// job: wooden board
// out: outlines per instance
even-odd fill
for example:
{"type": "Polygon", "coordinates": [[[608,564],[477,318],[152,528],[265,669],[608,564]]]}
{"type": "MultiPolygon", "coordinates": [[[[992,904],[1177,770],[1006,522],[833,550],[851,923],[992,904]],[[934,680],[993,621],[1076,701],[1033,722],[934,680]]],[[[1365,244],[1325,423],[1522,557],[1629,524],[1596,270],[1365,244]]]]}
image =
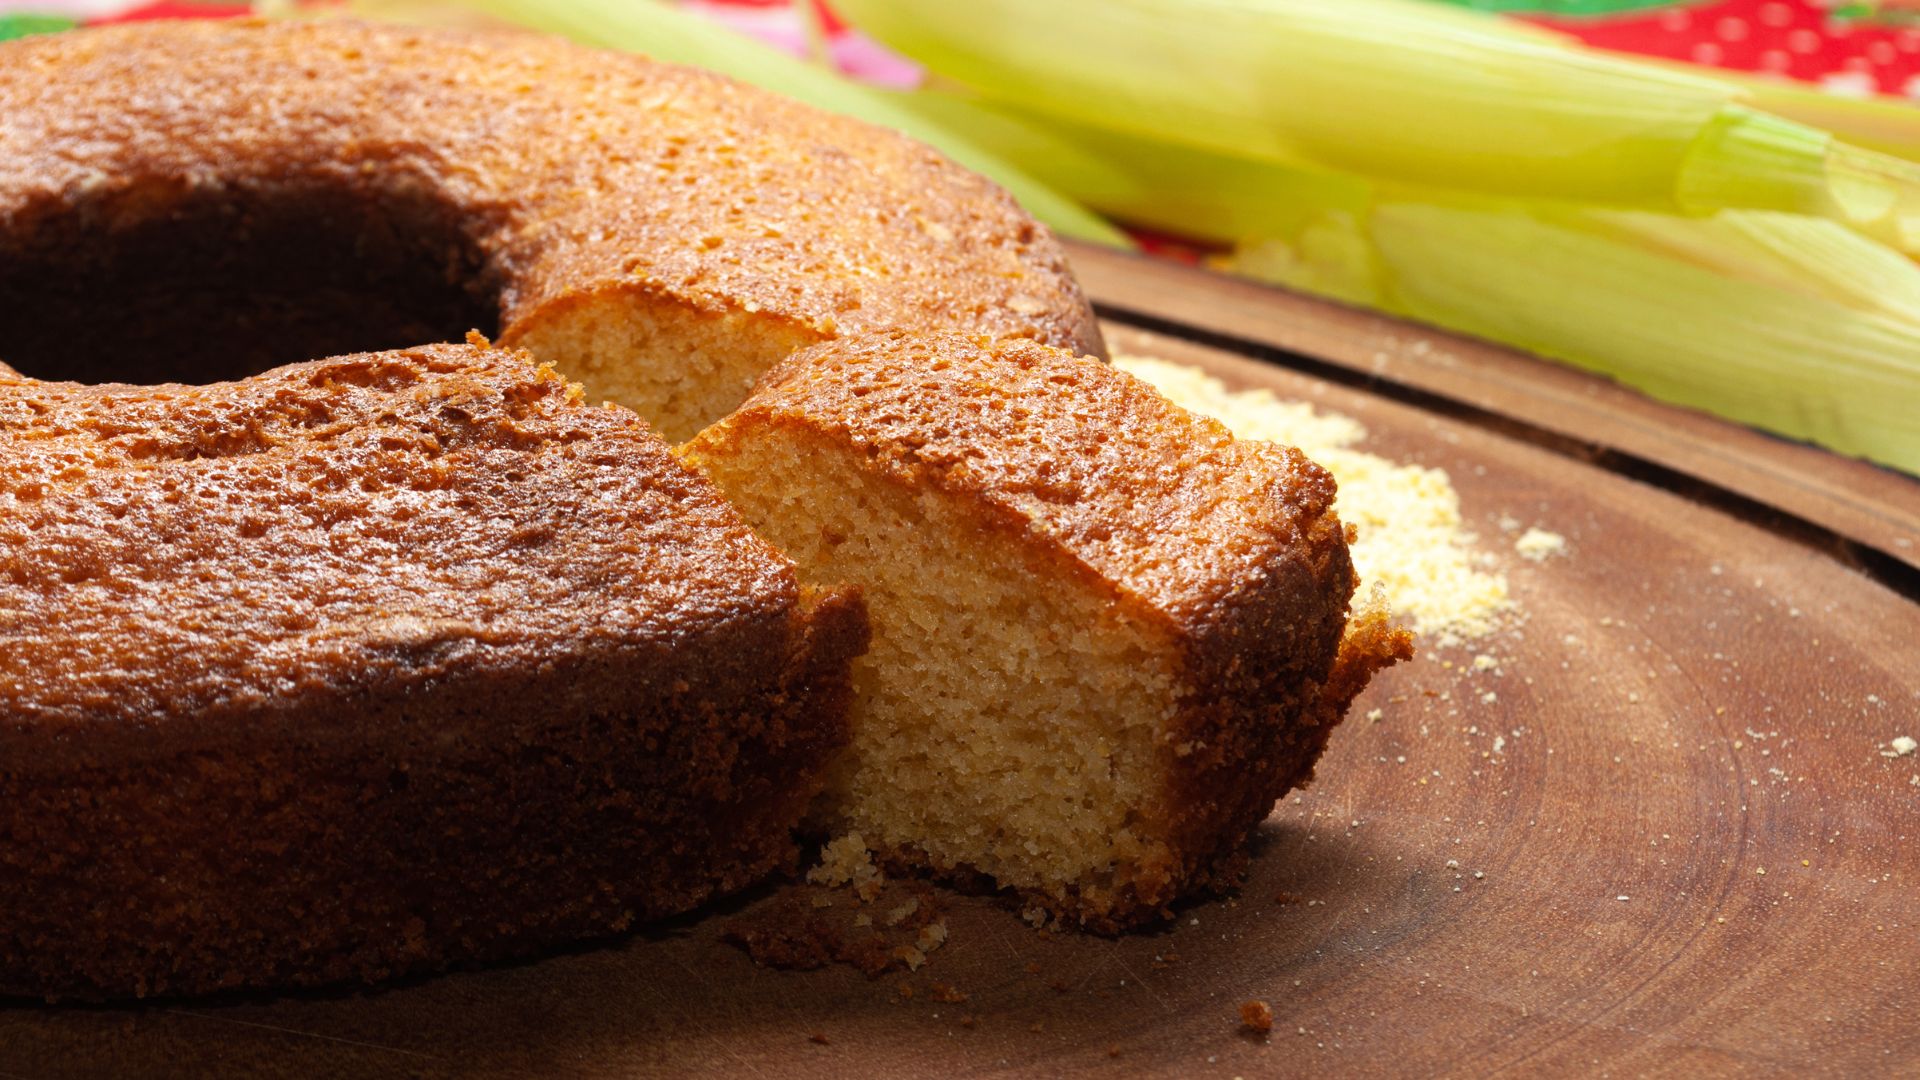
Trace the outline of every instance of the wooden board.
{"type": "Polygon", "coordinates": [[[722,934],[790,900],[796,887],[764,890],[712,913],[532,963],[430,979],[387,990],[94,1009],[0,1008],[0,1076],[495,1076],[1239,1075],[1510,1075],[1920,1072],[1920,756],[1883,757],[1894,736],[1920,736],[1920,611],[1910,557],[1920,486],[1906,478],[1649,403],[1585,376],[1294,296],[1101,253],[1076,255],[1120,347],[1199,364],[1240,386],[1265,386],[1362,420],[1374,453],[1447,469],[1492,562],[1509,576],[1523,619],[1467,649],[1431,650],[1373,687],[1335,739],[1314,786],[1283,803],[1264,826],[1250,882],[1236,897],[1192,906],[1165,930],[1118,939],[1038,933],[987,900],[942,895],[950,941],[919,971],[870,979],[845,966],[793,973],[758,968],[722,934]],[[1514,556],[1503,516],[1564,533],[1569,553],[1536,565],[1514,556]],[[1238,1030],[1240,1002],[1270,1002],[1276,1026],[1265,1039],[1238,1030]]]}

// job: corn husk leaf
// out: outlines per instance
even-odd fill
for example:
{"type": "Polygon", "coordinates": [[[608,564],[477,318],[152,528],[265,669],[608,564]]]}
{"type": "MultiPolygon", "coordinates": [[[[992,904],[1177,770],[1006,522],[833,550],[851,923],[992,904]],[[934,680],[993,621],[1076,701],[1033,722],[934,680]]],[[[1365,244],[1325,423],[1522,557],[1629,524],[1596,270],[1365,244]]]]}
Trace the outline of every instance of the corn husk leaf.
{"type": "Polygon", "coordinates": [[[1474,12],[1400,0],[998,0],[841,0],[836,8],[878,38],[986,97],[1066,121],[1246,159],[1348,172],[1389,182],[1487,195],[1705,214],[1724,209],[1771,209],[1829,217],[1907,251],[1920,247],[1920,167],[1752,107],[1748,89],[1732,81],[1601,53],[1474,12]]]}
{"type": "Polygon", "coordinates": [[[1048,185],[1117,220],[1228,245],[1242,238],[1291,232],[1307,217],[1339,204],[1358,212],[1372,201],[1373,185],[1322,170],[1283,167],[1188,147],[1170,147],[1150,139],[1030,113],[960,93],[937,89],[898,94],[898,101],[995,154],[1014,161],[1048,185]]]}
{"type": "Polygon", "coordinates": [[[1828,133],[1854,146],[1914,162],[1920,162],[1920,113],[1911,102],[1887,98],[1854,98],[1775,78],[1766,78],[1733,71],[1717,71],[1712,75],[1739,87],[1750,106],[1828,133]]]}
{"type": "Polygon", "coordinates": [[[1909,258],[1833,220],[1779,212],[1728,211],[1692,216],[1501,198],[1375,182],[1357,176],[1234,158],[1039,116],[953,93],[924,91],[901,98],[981,144],[1013,158],[1061,190],[1116,217],[1218,240],[1244,239],[1230,268],[1298,289],[1527,348],[1619,379],[1659,397],[1920,472],[1920,270],[1909,258]]]}
{"type": "Polygon", "coordinates": [[[1615,378],[1654,396],[1911,471],[1920,473],[1920,308],[1920,271],[1909,260],[1833,222],[1771,212],[1729,211],[1701,220],[1629,211],[1595,212],[1563,207],[1497,207],[1383,197],[1362,220],[1352,241],[1369,253],[1364,276],[1326,291],[1327,266],[1296,238],[1274,238],[1246,245],[1235,259],[1236,269],[1268,280],[1344,298],[1365,292],[1365,303],[1380,310],[1516,346],[1615,378]]]}

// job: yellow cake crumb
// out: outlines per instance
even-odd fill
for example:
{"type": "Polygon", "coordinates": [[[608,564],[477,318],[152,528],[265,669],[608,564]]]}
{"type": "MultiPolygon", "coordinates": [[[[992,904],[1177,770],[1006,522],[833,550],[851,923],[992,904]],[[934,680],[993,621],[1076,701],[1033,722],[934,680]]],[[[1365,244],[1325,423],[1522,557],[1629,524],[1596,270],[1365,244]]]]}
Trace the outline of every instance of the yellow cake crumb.
{"type": "Polygon", "coordinates": [[[948,930],[944,921],[936,921],[920,929],[916,943],[917,947],[924,953],[930,953],[944,945],[948,937],[948,930]]]}
{"type": "Polygon", "coordinates": [[[832,840],[821,849],[821,862],[808,872],[807,880],[812,883],[833,887],[848,886],[863,900],[872,900],[885,882],[884,876],[872,862],[872,854],[859,832],[852,832],[832,840]]]}
{"type": "Polygon", "coordinates": [[[904,903],[891,909],[886,913],[884,921],[886,926],[891,927],[897,926],[913,914],[920,907],[917,899],[910,898],[904,903]]]}
{"type": "Polygon", "coordinates": [[[1541,562],[1552,556],[1564,553],[1567,545],[1564,536],[1536,527],[1530,527],[1515,542],[1515,551],[1522,557],[1534,562],[1541,562]]]}

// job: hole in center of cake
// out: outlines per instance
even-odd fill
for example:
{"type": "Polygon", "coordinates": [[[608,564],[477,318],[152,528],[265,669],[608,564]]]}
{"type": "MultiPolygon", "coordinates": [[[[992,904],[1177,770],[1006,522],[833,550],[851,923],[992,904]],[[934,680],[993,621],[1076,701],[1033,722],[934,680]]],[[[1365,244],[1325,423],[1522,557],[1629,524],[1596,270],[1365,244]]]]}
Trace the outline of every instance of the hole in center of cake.
{"type": "Polygon", "coordinates": [[[499,319],[499,286],[455,213],[426,199],[370,200],[364,196],[309,190],[261,195],[224,190],[211,194],[165,192],[128,195],[22,225],[0,239],[0,360],[35,378],[96,383],[208,383],[234,379],[296,361],[463,339],[470,328],[494,336],[499,319]]]}

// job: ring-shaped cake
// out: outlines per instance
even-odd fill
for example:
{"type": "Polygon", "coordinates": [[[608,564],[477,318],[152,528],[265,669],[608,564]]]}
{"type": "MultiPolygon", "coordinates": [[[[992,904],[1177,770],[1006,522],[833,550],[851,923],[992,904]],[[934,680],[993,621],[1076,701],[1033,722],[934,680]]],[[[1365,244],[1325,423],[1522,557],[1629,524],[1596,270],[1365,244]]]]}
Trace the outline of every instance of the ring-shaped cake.
{"type": "Polygon", "coordinates": [[[1240,443],[1102,363],[1098,329],[1055,241],[996,188],[912,141],[696,71],[520,35],[241,22],[113,28],[0,45],[0,358],[0,531],[0,992],[93,998],[373,979],[511,956],[683,910],[789,863],[802,819],[890,861],[1007,889],[1047,916],[1109,931],[1158,917],[1175,898],[1230,877],[1247,832],[1311,765],[1356,692],[1409,645],[1378,613],[1349,619],[1354,580],[1328,476],[1296,453],[1240,443]]]}

